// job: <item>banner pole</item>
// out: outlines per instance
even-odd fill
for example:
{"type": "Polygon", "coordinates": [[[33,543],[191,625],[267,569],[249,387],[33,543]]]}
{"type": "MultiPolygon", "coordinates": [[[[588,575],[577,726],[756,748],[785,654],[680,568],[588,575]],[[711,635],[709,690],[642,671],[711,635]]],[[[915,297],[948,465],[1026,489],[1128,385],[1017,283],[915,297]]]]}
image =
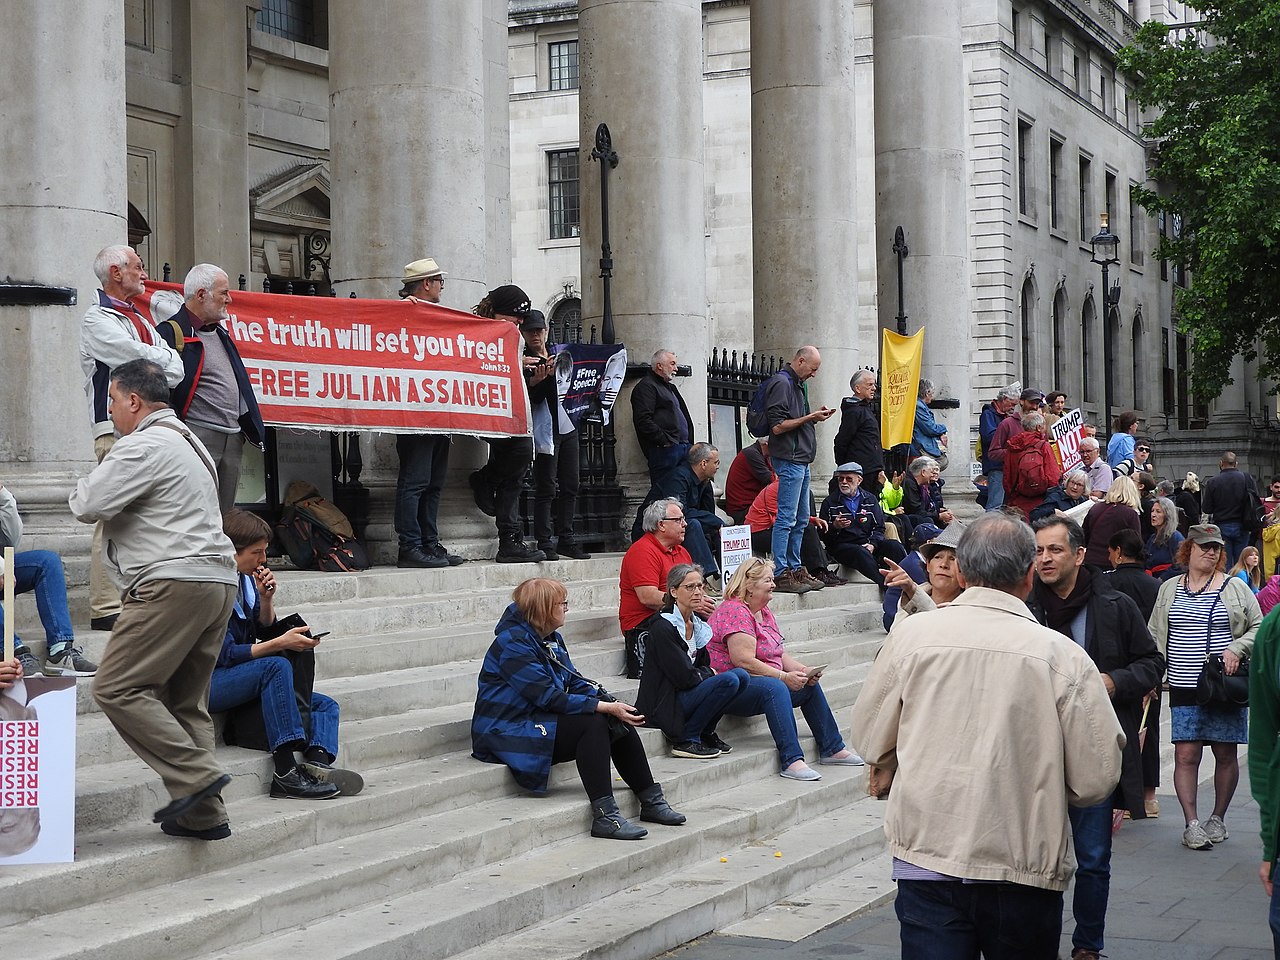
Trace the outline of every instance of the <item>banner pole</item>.
{"type": "Polygon", "coordinates": [[[5,546],[3,553],[3,574],[4,578],[3,595],[4,610],[3,659],[7,661],[15,658],[14,622],[15,612],[14,608],[15,588],[14,574],[15,552],[13,546],[5,546]]]}

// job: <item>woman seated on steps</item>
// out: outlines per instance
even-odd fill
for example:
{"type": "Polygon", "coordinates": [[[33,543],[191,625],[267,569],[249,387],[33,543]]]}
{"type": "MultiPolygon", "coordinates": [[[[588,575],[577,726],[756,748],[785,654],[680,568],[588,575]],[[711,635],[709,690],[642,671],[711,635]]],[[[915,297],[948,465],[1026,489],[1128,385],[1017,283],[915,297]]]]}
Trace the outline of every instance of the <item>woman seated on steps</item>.
{"type": "Polygon", "coordinates": [[[672,826],[683,824],[687,818],[669,807],[659,784],[654,782],[642,744],[635,728],[645,722],[632,705],[615,700],[599,685],[576,672],[559,632],[565,623],[568,606],[566,586],[554,579],[532,578],[519,584],[495,629],[495,638],[482,663],[472,724],[473,757],[486,762],[507,764],[519,785],[536,793],[546,793],[552,765],[574,760],[591,805],[593,837],[634,840],[647,836],[647,830],[628,821],[620,812],[612,791],[610,759],[623,779],[640,799],[640,820],[672,826]]]}
{"type": "Polygon", "coordinates": [[[274,636],[276,579],[265,563],[271,528],[257,515],[236,508],[224,514],[224,530],[235,548],[239,582],[238,595],[210,685],[209,711],[222,712],[257,703],[257,713],[251,709],[231,718],[237,745],[271,750],[275,766],[270,793],[275,798],[322,799],[358,793],[364,785],[360,774],[332,767],[338,751],[339,705],[332,699],[309,689],[314,676],[314,649],[319,642],[304,623],[274,636]],[[259,715],[265,738],[254,735],[259,715]],[[301,763],[295,758],[295,752],[303,754],[301,763]]]}

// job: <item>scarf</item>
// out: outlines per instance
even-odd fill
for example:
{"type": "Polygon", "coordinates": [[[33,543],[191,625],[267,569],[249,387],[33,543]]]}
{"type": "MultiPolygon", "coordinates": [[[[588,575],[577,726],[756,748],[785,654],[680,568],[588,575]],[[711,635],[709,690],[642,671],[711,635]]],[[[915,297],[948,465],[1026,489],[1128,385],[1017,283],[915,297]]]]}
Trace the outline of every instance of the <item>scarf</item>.
{"type": "Polygon", "coordinates": [[[1093,574],[1088,566],[1081,566],[1078,571],[1076,583],[1071,593],[1065,598],[1059,597],[1057,593],[1037,579],[1034,588],[1035,598],[1045,613],[1046,623],[1050,628],[1072,639],[1071,624],[1087,603],[1091,595],[1093,574]]]}

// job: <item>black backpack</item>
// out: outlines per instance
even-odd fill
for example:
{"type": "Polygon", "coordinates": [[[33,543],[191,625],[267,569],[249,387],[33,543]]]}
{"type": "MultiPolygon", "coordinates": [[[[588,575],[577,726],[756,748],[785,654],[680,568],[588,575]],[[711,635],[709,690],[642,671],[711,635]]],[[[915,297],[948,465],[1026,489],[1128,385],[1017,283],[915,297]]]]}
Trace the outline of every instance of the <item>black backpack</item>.
{"type": "Polygon", "coordinates": [[[762,438],[770,436],[772,431],[768,420],[766,402],[765,404],[767,388],[775,377],[769,377],[760,383],[746,411],[746,425],[749,432],[753,437],[762,438]]]}
{"type": "Polygon", "coordinates": [[[316,569],[328,572],[349,572],[369,569],[370,563],[364,545],[355,538],[349,521],[336,505],[322,497],[313,486],[296,481],[286,493],[286,505],[281,521],[276,527],[277,538],[295,566],[301,569],[316,569]]]}

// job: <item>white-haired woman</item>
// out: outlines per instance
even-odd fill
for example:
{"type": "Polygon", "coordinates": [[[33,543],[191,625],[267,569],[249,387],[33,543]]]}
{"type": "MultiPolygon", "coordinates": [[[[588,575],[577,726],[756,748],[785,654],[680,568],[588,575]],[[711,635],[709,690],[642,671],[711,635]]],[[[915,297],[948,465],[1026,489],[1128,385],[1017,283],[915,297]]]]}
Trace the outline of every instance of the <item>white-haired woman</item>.
{"type": "Polygon", "coordinates": [[[1080,469],[1074,469],[1063,476],[1060,484],[1050,488],[1045,497],[1044,503],[1032,510],[1028,519],[1032,522],[1047,517],[1065,513],[1089,500],[1089,475],[1080,469]]]}

